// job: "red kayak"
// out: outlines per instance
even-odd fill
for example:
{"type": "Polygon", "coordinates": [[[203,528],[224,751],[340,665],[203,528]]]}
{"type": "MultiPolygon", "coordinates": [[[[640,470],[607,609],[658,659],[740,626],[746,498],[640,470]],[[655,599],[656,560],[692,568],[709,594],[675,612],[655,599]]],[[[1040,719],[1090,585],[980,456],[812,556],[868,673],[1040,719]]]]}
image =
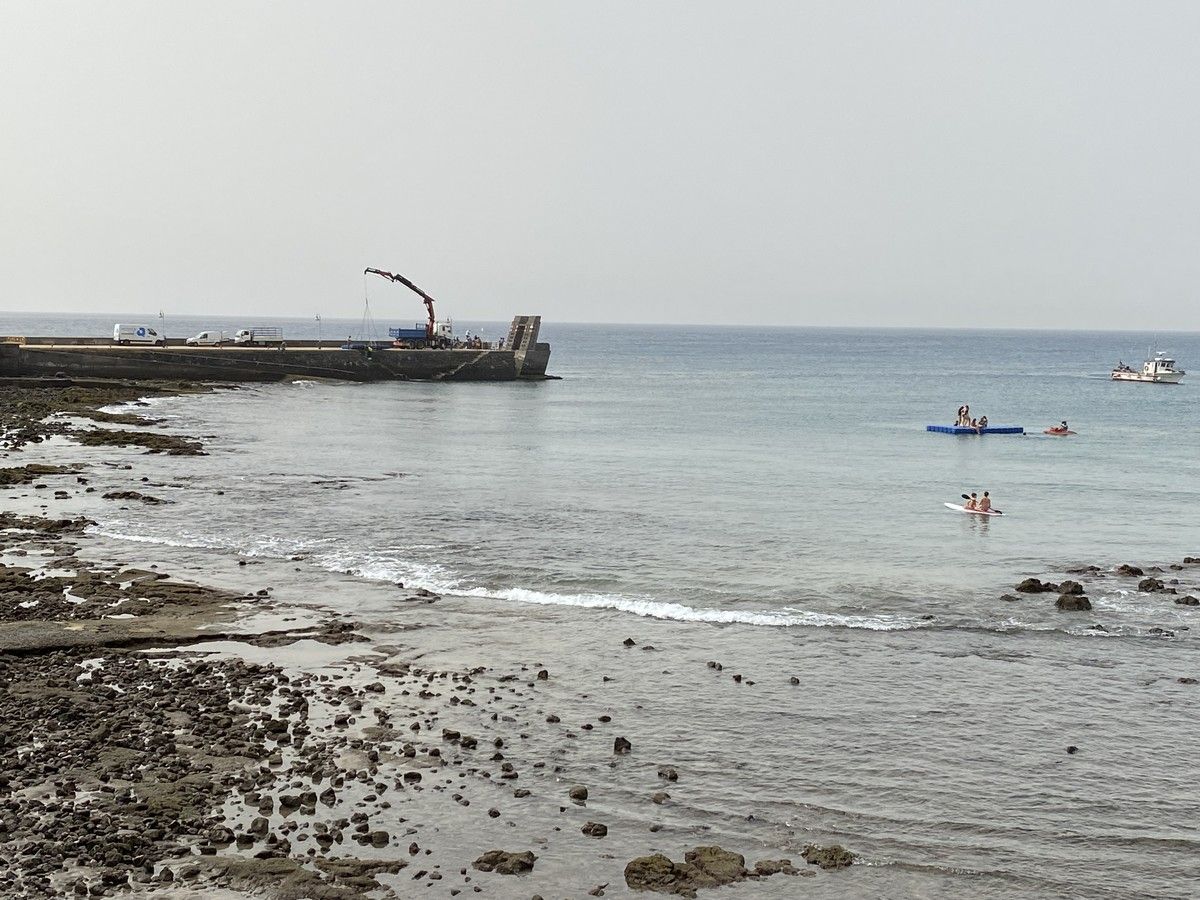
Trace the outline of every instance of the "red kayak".
{"type": "Polygon", "coordinates": [[[1054,429],[1053,428],[1044,430],[1043,434],[1057,436],[1077,435],[1077,432],[1070,430],[1054,429]]]}

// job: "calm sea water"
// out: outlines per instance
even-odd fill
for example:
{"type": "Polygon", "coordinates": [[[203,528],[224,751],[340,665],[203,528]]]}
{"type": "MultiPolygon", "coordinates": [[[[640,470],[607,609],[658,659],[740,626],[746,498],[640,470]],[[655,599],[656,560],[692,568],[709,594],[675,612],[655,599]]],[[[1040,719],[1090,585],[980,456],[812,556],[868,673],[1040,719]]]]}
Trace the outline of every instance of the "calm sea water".
{"type": "MultiPolygon", "coordinates": [[[[1200,553],[1199,335],[568,326],[546,325],[558,381],[541,384],[279,385],[166,402],[182,428],[219,432],[215,455],[192,464],[192,476],[227,494],[207,503],[201,529],[190,504],[141,518],[137,535],[257,553],[308,553],[317,564],[449,591],[529,602],[596,606],[688,620],[773,625],[842,624],[864,627],[1087,627],[1053,614],[1014,613],[993,598],[1018,577],[1085,563],[1172,561],[1200,553]],[[1199,371],[1178,387],[1113,383],[1103,377],[1119,357],[1133,362],[1156,340],[1199,371]],[[1023,424],[1029,436],[955,437],[924,432],[926,423],[949,423],[963,402],[995,424],[1023,424]],[[1010,518],[983,521],[947,510],[941,504],[985,488],[1010,518]],[[1065,418],[1079,435],[1064,440],[1040,432],[1065,418]],[[263,508],[288,505],[287,518],[264,530],[263,508]]],[[[5,322],[0,328],[103,334],[110,319],[5,322]]],[[[1136,632],[1144,623],[1117,590],[1107,622],[1136,632]]],[[[287,334],[316,334],[314,321],[287,322],[287,334]]],[[[465,323],[461,326],[500,334],[501,324],[465,323]]],[[[355,332],[360,323],[323,323],[355,332]]],[[[206,327],[198,318],[179,333],[206,327]]]]}
{"type": "MultiPolygon", "coordinates": [[[[842,703],[841,715],[816,719],[780,698],[796,721],[777,721],[778,707],[737,707],[749,732],[775,734],[779,743],[743,776],[761,811],[792,821],[791,791],[825,828],[886,861],[909,860],[916,870],[987,875],[971,892],[1038,895],[1137,894],[1123,878],[1132,867],[1148,894],[1187,896],[1199,844],[1200,798],[1191,751],[1198,695],[1166,685],[1197,668],[1200,614],[1115,577],[1086,579],[1094,611],[1065,615],[1045,599],[999,601],[1026,574],[1059,579],[1073,566],[1165,565],[1200,554],[1200,334],[1085,333],[580,326],[544,325],[558,381],[524,384],[286,384],[155,401],[149,411],[182,433],[207,435],[211,456],[151,460],[178,503],[131,512],[98,509],[102,536],[204,554],[301,559],[308,571],[425,586],[510,621],[555,633],[565,660],[591,650],[579,629],[621,629],[652,621],[689,646],[755,658],[766,672],[802,672],[842,703]],[[1171,351],[1190,374],[1179,387],[1110,383],[1106,373],[1119,359],[1138,364],[1150,343],[1171,351]],[[1072,775],[1028,756],[1045,741],[1064,746],[1085,720],[1107,749],[1072,775]],[[1028,436],[958,437],[925,433],[926,423],[950,423],[963,402],[995,423],[1024,425],[1028,436]],[[963,493],[987,489],[1007,517],[982,521],[942,507],[963,493]],[[807,767],[781,790],[779,770],[798,751],[807,767]],[[1040,434],[1064,418],[1079,435],[1064,439],[1040,434]]],[[[7,315],[0,320],[4,333],[106,333],[112,318],[41,319],[7,315]]],[[[694,750],[718,771],[738,742],[694,750]]],[[[180,324],[179,333],[240,323],[198,320],[180,324]]],[[[315,321],[286,323],[294,336],[315,336],[315,321]]],[[[458,323],[486,335],[503,333],[502,323],[458,323]]],[[[1168,572],[1188,586],[1200,584],[1200,571],[1168,572]]],[[[733,813],[729,796],[716,795],[710,806],[733,813]]]]}

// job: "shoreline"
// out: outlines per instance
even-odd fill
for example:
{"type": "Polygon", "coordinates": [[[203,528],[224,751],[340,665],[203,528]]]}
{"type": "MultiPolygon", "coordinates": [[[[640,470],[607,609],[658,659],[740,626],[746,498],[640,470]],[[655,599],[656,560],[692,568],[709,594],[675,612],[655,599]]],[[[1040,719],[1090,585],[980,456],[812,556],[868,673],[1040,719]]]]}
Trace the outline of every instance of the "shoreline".
{"type": "MultiPolygon", "coordinates": [[[[171,897],[633,896],[635,886],[684,896],[729,882],[712,896],[757,897],[942,894],[1044,895],[1065,889],[1063,881],[955,864],[939,868],[928,851],[909,863],[886,818],[858,825],[872,800],[869,785],[842,781],[840,760],[875,752],[838,729],[836,700],[849,692],[868,696],[886,718],[861,726],[876,740],[914,704],[903,682],[919,664],[934,685],[964,663],[922,630],[876,633],[871,639],[902,647],[890,674],[852,668],[847,629],[764,630],[750,659],[736,640],[737,628],[622,615],[611,610],[589,617],[579,640],[581,610],[436,595],[334,572],[302,571],[296,559],[248,559],[95,538],[71,509],[83,497],[138,509],[159,499],[136,463],[143,453],[220,453],[127,413],[100,413],[102,426],[171,440],[108,438],[89,446],[62,443],[67,424],[56,419],[3,461],[9,524],[33,528],[4,534],[6,601],[0,628],[4,754],[10,781],[0,785],[14,811],[2,821],[0,885],[32,896],[136,894],[171,897]],[[797,746],[770,744],[755,730],[771,722],[797,746]],[[749,802],[750,789],[767,792],[771,802],[749,802]],[[28,636],[25,647],[3,642],[19,632],[28,636]],[[148,842],[128,840],[138,830],[155,836],[148,842]],[[42,840],[37,858],[19,850],[42,840]]],[[[1025,766],[1103,765],[1089,754],[1097,736],[1073,726],[1025,766]],[[1083,747],[1083,755],[1065,755],[1068,740],[1083,747]]],[[[1164,640],[1159,690],[1188,703],[1184,648],[1164,640]]],[[[1001,634],[966,636],[976,659],[1010,653],[1001,634]]],[[[1072,665],[1092,649],[1037,634],[1031,638],[1072,665]]],[[[1058,592],[1043,588],[1021,600],[1054,606],[1058,592]]],[[[1094,571],[1070,576],[1086,583],[1116,573],[1094,571]]],[[[891,749],[880,765],[903,769],[891,749]]],[[[77,396],[71,416],[88,413],[77,396]]]]}
{"type": "MultiPolygon", "coordinates": [[[[562,759],[580,734],[532,708],[552,676],[534,663],[497,671],[480,664],[427,668],[418,662],[424,651],[379,644],[379,627],[365,628],[337,613],[275,603],[268,587],[231,591],[173,578],[142,552],[136,565],[92,559],[87,518],[5,512],[0,572],[6,601],[0,612],[0,711],[7,811],[0,823],[0,887],[28,896],[198,893],[207,896],[409,896],[415,890],[512,896],[561,891],[574,865],[549,860],[564,811],[587,813],[580,786],[561,785],[562,759]],[[542,836],[485,839],[496,823],[542,836]],[[442,837],[446,831],[475,836],[473,847],[442,837]],[[31,838],[41,841],[35,857],[18,852],[31,838]],[[535,715],[544,720],[536,740],[527,732],[535,715]],[[519,717],[485,710],[500,702],[519,717]],[[470,733],[488,722],[487,741],[470,733]]],[[[134,448],[150,453],[205,454],[201,442],[153,432],[154,420],[100,408],[193,387],[140,386],[0,388],[7,439],[5,483],[31,512],[53,496],[57,515],[77,493],[91,492],[95,464],[52,465],[28,459],[43,441],[68,437],[84,448],[134,448]],[[73,428],[59,413],[91,421],[89,429],[73,428]]],[[[626,864],[628,885],[688,896],[702,888],[791,878],[847,867],[854,858],[839,848],[806,850],[814,864],[766,855],[757,862],[699,841],[685,859],[653,855],[613,863],[606,851],[607,824],[576,822],[573,854],[614,873],[604,882],[570,884],[576,894],[616,892],[626,864]]],[[[135,460],[109,464],[128,484],[103,496],[115,503],[159,503],[139,478],[135,460]]],[[[614,766],[630,757],[623,734],[607,737],[614,766]]],[[[428,610],[441,598],[416,589],[400,599],[428,610]]],[[[652,811],[670,802],[664,790],[644,799],[652,811]]],[[[613,721],[614,709],[582,727],[588,732],[613,721]]],[[[680,776],[668,766],[658,773],[665,787],[680,776]]]]}

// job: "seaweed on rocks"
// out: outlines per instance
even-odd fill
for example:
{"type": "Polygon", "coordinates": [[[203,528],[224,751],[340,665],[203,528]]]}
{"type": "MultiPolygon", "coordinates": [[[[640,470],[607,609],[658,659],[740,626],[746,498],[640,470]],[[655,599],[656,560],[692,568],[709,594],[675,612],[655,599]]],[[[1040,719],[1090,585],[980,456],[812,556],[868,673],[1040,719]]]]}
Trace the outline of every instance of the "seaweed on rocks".
{"type": "Polygon", "coordinates": [[[751,870],[747,869],[743,855],[725,850],[718,846],[700,846],[686,852],[681,864],[660,853],[634,859],[625,866],[624,875],[627,886],[634,891],[648,891],[694,898],[699,890],[719,887],[755,878],[769,877],[776,874],[797,875],[802,873],[793,866],[790,860],[762,860],[751,870]]]}
{"type": "Polygon", "coordinates": [[[153,496],[144,494],[134,490],[110,491],[103,495],[103,499],[110,500],[116,500],[139,501],[146,504],[155,505],[172,502],[153,496]]]}
{"type": "Polygon", "coordinates": [[[18,467],[0,468],[0,486],[27,485],[42,477],[71,474],[77,474],[82,470],[78,467],[38,464],[30,464],[18,467]]]}
{"type": "Polygon", "coordinates": [[[175,456],[193,456],[206,455],[200,442],[177,436],[153,432],[148,432],[97,428],[95,429],[72,432],[71,438],[86,446],[137,446],[145,448],[148,453],[162,453],[175,456]]]}
{"type": "Polygon", "coordinates": [[[31,443],[38,443],[53,435],[67,434],[72,427],[61,415],[76,416],[110,423],[133,424],[149,424],[147,420],[132,413],[101,413],[100,408],[108,405],[132,402],[146,395],[192,393],[209,389],[185,383],[126,383],[96,384],[50,383],[37,379],[14,379],[0,385],[0,449],[18,450],[31,443]]]}

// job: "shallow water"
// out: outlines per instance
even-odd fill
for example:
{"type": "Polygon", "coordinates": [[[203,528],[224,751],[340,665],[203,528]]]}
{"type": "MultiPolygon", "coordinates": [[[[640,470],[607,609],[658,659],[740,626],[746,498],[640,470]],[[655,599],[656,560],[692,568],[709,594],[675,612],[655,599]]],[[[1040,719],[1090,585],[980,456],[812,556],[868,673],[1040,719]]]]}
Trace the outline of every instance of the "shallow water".
{"type": "MultiPolygon", "coordinates": [[[[1200,553],[1197,374],[1177,387],[1109,383],[1101,376],[1119,357],[1131,362],[1152,335],[547,327],[558,382],[531,384],[276,385],[157,401],[144,410],[181,433],[207,436],[208,458],[137,457],[154,494],[175,504],[126,510],[92,499],[98,539],[115,553],[150,555],[210,580],[264,577],[286,601],[336,608],[432,662],[545,663],[556,675],[550,698],[565,721],[607,708],[643,751],[648,774],[610,769],[611,732],[584,737],[568,760],[572,779],[607,786],[611,821],[637,820],[638,798],[655,784],[654,764],[671,763],[683,773],[664,838],[613,828],[607,849],[625,860],[657,841],[673,853],[689,839],[796,852],[810,839],[841,841],[873,863],[837,888],[872,896],[1189,896],[1200,870],[1200,771],[1191,752],[1200,688],[1176,682],[1199,673],[1198,612],[1110,573],[1117,562],[1166,565],[1200,553]],[[1096,607],[1091,613],[1058,613],[1049,594],[999,600],[1025,574],[1060,580],[1079,564],[1097,564],[1111,574],[1079,577],[1096,607]],[[954,437],[924,433],[924,424],[949,421],[962,401],[995,422],[1026,425],[1029,437],[954,437]],[[943,509],[963,491],[990,489],[1008,517],[984,522],[943,509]],[[394,580],[457,595],[423,610],[396,603],[394,580]],[[1067,417],[1078,438],[1044,438],[1040,429],[1067,417]],[[421,623],[419,636],[393,634],[399,623],[421,623]],[[627,634],[657,651],[623,648],[627,634]]],[[[1200,335],[1162,338],[1186,369],[1200,367],[1200,335]]],[[[51,455],[118,460],[124,453],[52,445],[51,455]]],[[[1161,575],[1200,596],[1200,566],[1161,575]]],[[[818,895],[839,882],[803,882],[818,895]]]]}

